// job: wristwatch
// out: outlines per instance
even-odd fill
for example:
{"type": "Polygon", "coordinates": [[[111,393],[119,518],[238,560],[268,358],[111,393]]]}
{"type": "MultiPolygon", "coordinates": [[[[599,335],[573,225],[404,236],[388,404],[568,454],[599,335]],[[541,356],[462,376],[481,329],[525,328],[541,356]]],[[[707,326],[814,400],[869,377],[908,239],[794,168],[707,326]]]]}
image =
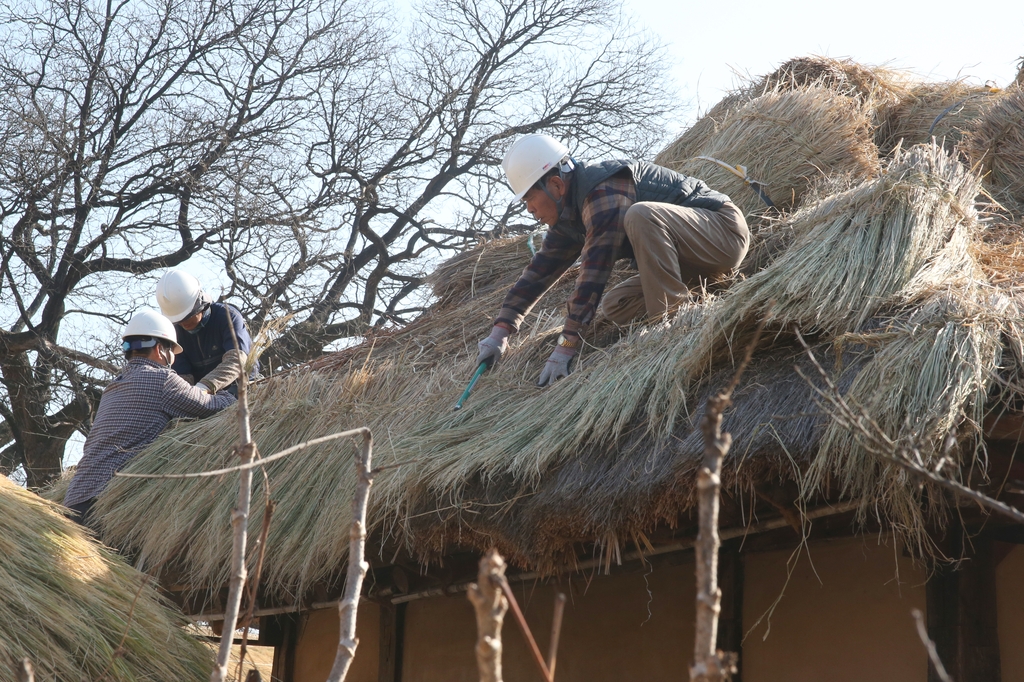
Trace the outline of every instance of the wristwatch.
{"type": "Polygon", "coordinates": [[[575,349],[580,345],[580,341],[578,336],[576,340],[572,340],[564,334],[560,334],[558,338],[557,345],[559,347],[570,349],[575,349]]]}

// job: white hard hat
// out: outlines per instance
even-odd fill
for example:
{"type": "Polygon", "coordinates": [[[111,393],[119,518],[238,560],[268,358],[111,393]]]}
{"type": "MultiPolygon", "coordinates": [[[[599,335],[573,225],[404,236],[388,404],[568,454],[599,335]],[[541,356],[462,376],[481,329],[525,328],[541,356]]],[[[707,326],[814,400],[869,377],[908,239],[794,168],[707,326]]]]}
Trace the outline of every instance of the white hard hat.
{"type": "Polygon", "coordinates": [[[531,187],[547,173],[558,166],[561,162],[569,157],[569,148],[551,136],[543,134],[530,134],[520,138],[509,148],[502,162],[502,167],[517,200],[521,200],[531,187]]]}
{"type": "Polygon", "coordinates": [[[121,339],[136,336],[142,336],[163,339],[173,344],[174,354],[181,354],[183,350],[176,340],[176,333],[173,325],[165,316],[150,309],[144,309],[135,313],[125,328],[121,339]]]}
{"type": "Polygon", "coordinates": [[[162,312],[173,324],[193,314],[196,303],[202,294],[202,290],[199,281],[192,275],[182,270],[172,269],[165,273],[157,285],[156,290],[156,298],[162,312]]]}

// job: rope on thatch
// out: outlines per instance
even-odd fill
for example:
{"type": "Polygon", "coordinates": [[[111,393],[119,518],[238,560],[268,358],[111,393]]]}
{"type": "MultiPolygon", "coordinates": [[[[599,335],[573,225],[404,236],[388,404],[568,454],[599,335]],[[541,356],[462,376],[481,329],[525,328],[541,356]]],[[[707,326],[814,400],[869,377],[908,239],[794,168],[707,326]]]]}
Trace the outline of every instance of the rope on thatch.
{"type": "Polygon", "coordinates": [[[993,101],[965,136],[964,146],[972,163],[978,164],[985,176],[985,185],[996,199],[1018,214],[1024,213],[1024,87],[1017,86],[1008,89],[993,101]]]}
{"type": "Polygon", "coordinates": [[[84,529],[63,517],[56,506],[4,479],[0,481],[0,579],[5,587],[0,596],[0,658],[6,662],[30,657],[38,680],[108,680],[122,682],[149,680],[207,680],[213,663],[207,648],[184,633],[184,619],[170,609],[144,576],[90,538],[84,529]]]}

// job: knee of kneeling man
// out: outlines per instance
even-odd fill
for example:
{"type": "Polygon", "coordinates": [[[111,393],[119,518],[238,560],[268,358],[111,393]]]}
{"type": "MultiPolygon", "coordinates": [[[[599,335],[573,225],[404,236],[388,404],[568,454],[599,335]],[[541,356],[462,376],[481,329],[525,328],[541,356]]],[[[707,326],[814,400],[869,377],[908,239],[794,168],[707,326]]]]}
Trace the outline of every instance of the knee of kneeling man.
{"type": "Polygon", "coordinates": [[[637,202],[630,206],[627,210],[624,217],[624,228],[629,236],[633,230],[642,229],[651,224],[652,207],[650,202],[637,202]]]}

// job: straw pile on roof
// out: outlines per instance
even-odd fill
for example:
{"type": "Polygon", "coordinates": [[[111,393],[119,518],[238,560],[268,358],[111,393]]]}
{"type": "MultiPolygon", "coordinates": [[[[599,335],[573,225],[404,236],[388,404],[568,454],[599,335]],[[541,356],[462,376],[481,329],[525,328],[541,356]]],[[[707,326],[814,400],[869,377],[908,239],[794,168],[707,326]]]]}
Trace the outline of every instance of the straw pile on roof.
{"type": "MultiPolygon", "coordinates": [[[[770,74],[751,81],[725,97],[702,116],[686,131],[656,157],[655,162],[673,169],[692,158],[703,154],[709,140],[721,129],[728,117],[755,99],[766,94],[810,87],[824,88],[838,95],[853,98],[862,104],[873,125],[880,114],[904,95],[906,77],[900,72],[880,67],[868,67],[847,59],[838,59],[816,56],[792,58],[770,74]]],[[[745,160],[725,161],[735,164],[746,164],[745,160]]],[[[756,178],[765,182],[772,179],[756,178]]]]}
{"type": "Polygon", "coordinates": [[[1024,213],[1024,87],[1016,86],[1008,89],[997,98],[972,127],[964,141],[964,145],[973,163],[979,164],[985,176],[985,184],[995,199],[1017,213],[1024,213]]]}
{"type": "MultiPolygon", "coordinates": [[[[524,239],[493,242],[461,255],[439,271],[434,281],[440,300],[419,322],[255,387],[253,434],[263,454],[330,432],[367,424],[375,431],[377,464],[408,463],[379,475],[369,516],[374,542],[399,542],[424,561],[457,547],[480,549],[494,544],[520,563],[546,568],[571,561],[591,543],[637,543],[658,524],[679,524],[694,505],[693,474],[702,454],[701,434],[694,427],[706,396],[731,376],[733,362],[760,317],[771,315],[769,335],[724,425],[736,437],[724,480],[737,493],[766,478],[800,480],[809,499],[827,485],[869,505],[924,551],[923,518],[932,512],[914,484],[861,452],[860,445],[813,410],[812,389],[791,370],[794,362],[808,365],[792,334],[798,324],[849,396],[861,402],[893,438],[919,438],[924,458],[932,458],[954,425],[963,448],[954,455],[968,462],[993,371],[1001,365],[1003,334],[1018,340],[1021,316],[1012,298],[989,285],[974,258],[979,229],[973,203],[979,179],[940,149],[928,146],[899,153],[877,177],[815,201],[776,226],[792,237],[764,270],[699,305],[686,306],[671,322],[618,333],[598,325],[572,376],[545,390],[533,384],[562,322],[562,309],[576,273],[571,270],[530,316],[500,367],[486,374],[462,412],[450,411],[472,369],[476,340],[484,336],[505,292],[529,258],[524,239]]],[[[213,480],[164,481],[115,479],[98,504],[107,541],[132,548],[148,564],[172,560],[181,580],[199,585],[220,583],[226,576],[233,483],[213,480]],[[139,517],[138,508],[175,510],[165,515],[139,517]]],[[[264,566],[265,585],[283,595],[300,595],[312,583],[335,575],[345,558],[352,486],[351,445],[335,442],[268,465],[272,497],[278,502],[264,566]]],[[[173,428],[128,466],[136,473],[178,473],[218,467],[230,462],[233,414],[173,428]]]]}
{"type": "Polygon", "coordinates": [[[213,658],[201,643],[185,634],[183,619],[168,608],[152,586],[143,585],[144,577],[89,537],[80,527],[64,518],[55,506],[3,479],[0,483],[0,581],[5,586],[0,595],[0,679],[12,679],[12,664],[24,657],[31,658],[38,680],[105,680],[130,682],[138,680],[208,680],[213,658]]]}
{"type": "Polygon", "coordinates": [[[747,213],[762,212],[765,207],[762,201],[741,178],[704,157],[710,157],[734,166],[739,164],[746,167],[749,178],[761,183],[774,204],[780,208],[796,207],[809,189],[829,175],[846,175],[858,179],[870,177],[878,171],[878,155],[872,136],[869,118],[860,102],[819,85],[791,90],[773,90],[753,100],[731,114],[714,134],[709,137],[697,156],[681,161],[672,167],[677,171],[700,178],[716,189],[724,192],[747,213]]]}
{"type": "Polygon", "coordinates": [[[905,147],[930,141],[933,137],[948,149],[952,149],[959,145],[963,136],[974,120],[978,118],[998,95],[998,90],[990,87],[973,85],[961,80],[949,82],[917,84],[891,109],[876,135],[879,148],[883,153],[890,153],[899,143],[905,147]]]}

